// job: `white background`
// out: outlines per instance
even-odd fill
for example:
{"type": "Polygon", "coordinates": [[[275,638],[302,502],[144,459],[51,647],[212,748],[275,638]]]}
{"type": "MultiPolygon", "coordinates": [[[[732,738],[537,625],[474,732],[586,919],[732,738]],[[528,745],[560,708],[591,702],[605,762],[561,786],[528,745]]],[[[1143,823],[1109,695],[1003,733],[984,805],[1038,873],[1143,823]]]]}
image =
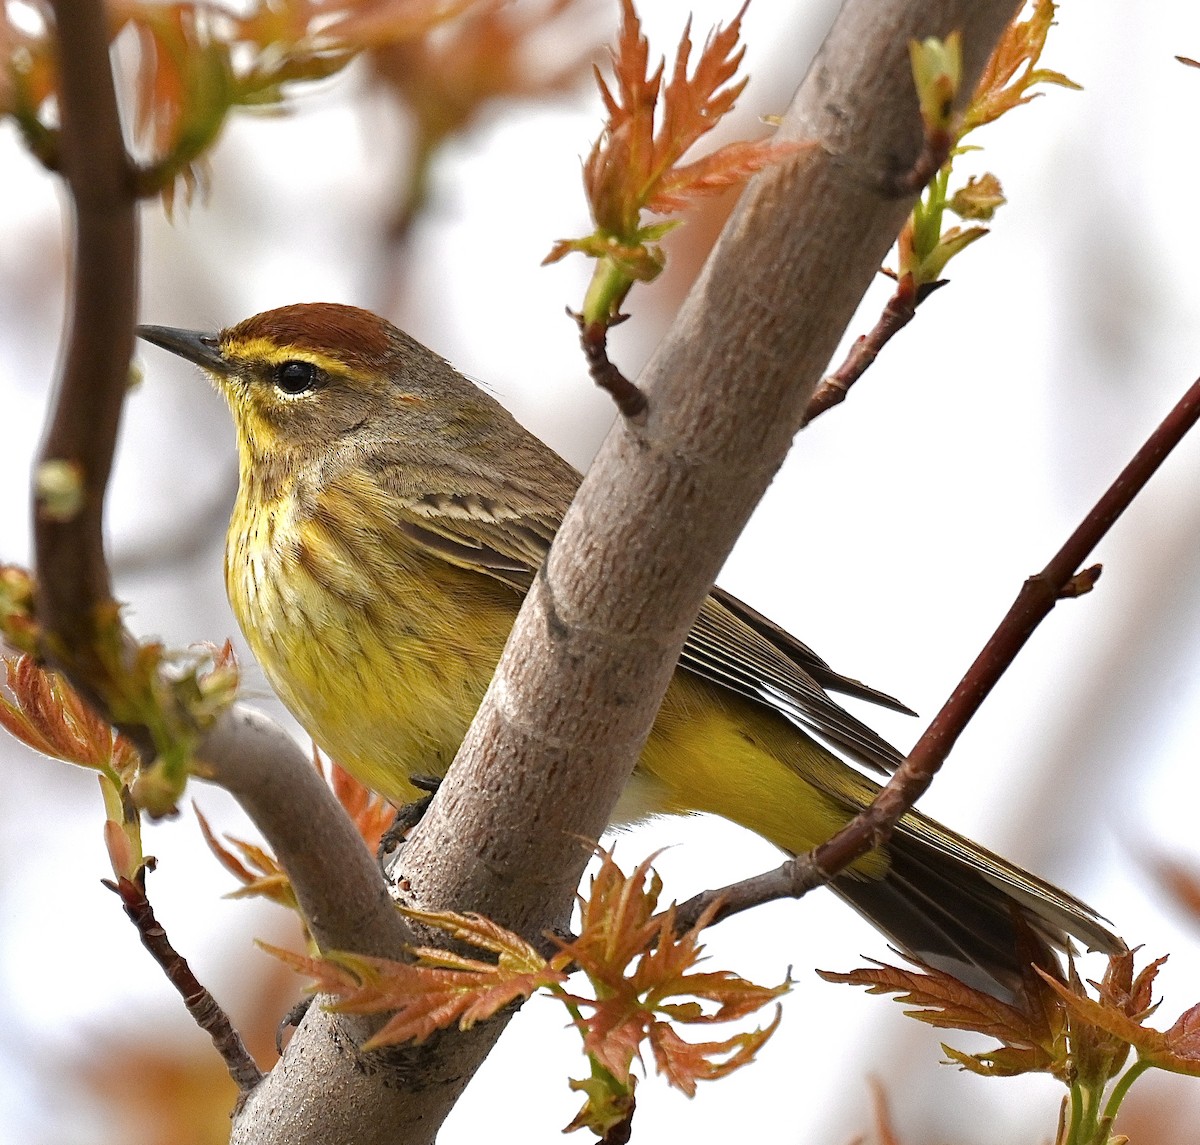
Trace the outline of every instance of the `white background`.
{"type": "MultiPolygon", "coordinates": [[[[1028,575],[1042,565],[1198,371],[1196,125],[1200,116],[1200,72],[1176,64],[1174,54],[1200,55],[1200,16],[1192,3],[1065,5],[1044,62],[1083,84],[1082,94],[1055,89],[976,138],[1009,197],[990,236],[950,265],[951,280],[888,349],[846,405],[806,431],[727,564],[721,583],[811,643],[837,667],[898,695],[928,718],[939,706],[1028,575]]],[[[292,117],[233,121],[213,158],[211,198],[166,223],[157,204],[145,207],[143,320],[211,329],[287,301],[344,300],[383,311],[496,392],[529,426],[582,466],[606,431],[612,410],[589,382],[563,307],[580,303],[588,269],[581,258],[539,269],[552,240],[588,230],[578,168],[600,123],[594,88],[547,105],[501,106],[437,159],[433,203],[402,252],[385,247],[380,226],[400,180],[405,124],[358,70],[297,101],[292,117]]],[[[963,738],[924,809],[1091,900],[1128,940],[1173,957],[1161,976],[1164,1025],[1200,995],[1196,927],[1172,912],[1144,864],[1159,851],[1199,861],[1194,811],[1199,722],[1200,443],[1188,440],[1099,550],[1106,571],[1095,594],[1056,609],[963,738]]],[[[111,1124],[72,1078],[129,1042],[182,1055],[209,1053],[98,879],[107,873],[95,779],[0,742],[0,1145],[157,1141],[130,1124],[111,1124]]],[[[993,1143],[1050,1139],[1060,1093],[1049,1079],[984,1082],[937,1067],[939,1038],[887,1002],[817,981],[812,966],[845,969],[886,953],[882,940],[828,895],[743,915],[711,932],[712,963],[769,983],[795,973],[782,1027],[758,1064],[686,1101],[651,1076],[640,1087],[635,1141],[843,1142],[871,1130],[869,1076],[888,1089],[902,1140],[993,1143]]],[[[147,381],[130,399],[108,513],[116,586],[135,632],[179,645],[237,635],[221,583],[221,533],[237,475],[227,413],[188,366],[147,353],[147,381]]],[[[26,485],[52,375],[63,306],[62,194],[4,128],[0,133],[4,202],[0,259],[0,396],[6,424],[0,471],[0,559],[29,562],[26,485]]],[[[250,941],[288,935],[283,913],[220,899],[232,882],[207,854],[188,809],[179,820],[149,829],[146,847],[161,859],[150,890],[172,938],[238,1020],[253,1012],[266,957],[250,941]]],[[[447,1124],[442,1142],[554,1141],[578,1105],[565,1080],[585,1068],[558,1008],[536,999],[517,1019],[447,1124]]],[[[668,894],[678,898],[776,863],[771,847],[718,820],[658,821],[620,837],[619,855],[632,864],[658,846],[668,894]]],[[[783,109],[836,6],[757,3],[744,21],[750,82],[735,131],[783,109]]],[[[630,374],[651,349],[681,287],[672,280],[634,292],[613,353],[630,374]]],[[[671,50],[689,8],[699,37],[733,5],[664,0],[644,5],[653,50],[671,50]]],[[[250,831],[221,793],[197,785],[193,795],[222,829],[250,831]]],[[[867,712],[882,731],[908,746],[918,722],[867,712]]],[[[888,291],[881,279],[851,330],[869,327],[888,291]]],[[[247,693],[275,707],[248,654],[243,655],[247,693]]],[[[603,36],[617,6],[606,5],[589,24],[603,36]]]]}

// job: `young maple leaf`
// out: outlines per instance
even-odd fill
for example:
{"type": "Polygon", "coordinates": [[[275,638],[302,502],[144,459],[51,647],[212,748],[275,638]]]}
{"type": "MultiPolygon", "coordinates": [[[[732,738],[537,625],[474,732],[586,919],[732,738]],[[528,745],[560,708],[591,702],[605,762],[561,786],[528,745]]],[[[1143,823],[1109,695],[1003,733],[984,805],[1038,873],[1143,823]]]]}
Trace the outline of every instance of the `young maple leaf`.
{"type": "Polygon", "coordinates": [[[313,980],[312,989],[333,994],[335,1010],[359,1013],[391,1013],[391,1017],[367,1044],[368,1048],[424,1039],[456,1022],[463,1030],[541,989],[568,1007],[592,1063],[592,1077],[570,1085],[587,1096],[583,1109],[568,1128],[590,1128],[605,1141],[624,1140],[634,1107],[631,1065],[647,1041],[657,1067],[670,1084],[692,1095],[698,1081],[718,1078],[749,1062],[779,1025],[779,1007],[770,1025],[713,1042],[688,1043],[673,1026],[726,1021],[752,1013],[790,988],[790,980],[775,988],[759,987],[727,972],[689,973],[702,953],[697,937],[712,915],[703,916],[692,929],[677,938],[674,907],[655,915],[661,884],[647,860],[626,877],[607,852],[600,851],[601,862],[588,899],[580,903],[583,925],[580,935],[549,958],[517,935],[478,915],[401,909],[412,920],[486,953],[486,960],[434,947],[411,947],[411,961],[396,961],[335,952],[315,958],[264,947],[313,980]],[[575,968],[588,975],[595,997],[566,993],[564,983],[575,968]]]}
{"type": "Polygon", "coordinates": [[[645,860],[627,877],[615,863],[610,852],[600,851],[601,862],[586,902],[581,903],[582,927],[574,941],[560,944],[561,952],[585,973],[594,988],[595,998],[569,995],[571,1003],[592,1013],[576,1019],[588,1055],[623,1086],[630,1081],[630,1069],[644,1039],[648,1041],[658,1069],[673,1086],[693,1095],[697,1081],[723,1076],[752,1059],[778,1026],[779,1012],[769,1026],[732,1036],[723,1042],[689,1043],[679,1036],[673,1025],[725,1022],[747,1016],[789,990],[790,980],[777,987],[761,987],[728,971],[692,972],[703,953],[698,937],[711,920],[715,906],[682,935],[676,935],[675,906],[656,914],[662,882],[651,868],[654,856],[645,860]]]}
{"type": "Polygon", "coordinates": [[[450,951],[416,946],[410,952],[416,961],[404,962],[340,952],[314,957],[298,955],[262,943],[264,949],[315,980],[312,989],[335,995],[334,1010],[363,1014],[391,1012],[392,1016],[362,1048],[369,1049],[411,1041],[421,1043],[435,1032],[456,1023],[465,1030],[541,988],[564,983],[566,974],[520,937],[478,915],[423,911],[401,908],[405,915],[497,956],[494,962],[469,958],[450,951]]]}
{"type": "Polygon", "coordinates": [[[392,825],[396,816],[396,807],[356,779],[335,761],[330,761],[328,776],[319,753],[314,744],[313,761],[318,772],[325,776],[334,794],[354,823],[367,848],[374,854],[378,851],[382,837],[392,825]]]}
{"type": "Polygon", "coordinates": [[[963,117],[959,139],[975,128],[991,122],[1015,107],[1029,102],[1041,94],[1030,90],[1037,83],[1046,83],[1081,91],[1080,86],[1060,72],[1035,66],[1039,60],[1056,12],[1055,0],[1034,0],[1033,11],[1026,21],[1013,20],[1007,27],[987,63],[963,117]]]}
{"type": "MultiPolygon", "coordinates": [[[[242,887],[230,893],[229,898],[263,897],[299,913],[299,907],[287,875],[273,855],[256,844],[226,835],[229,846],[217,839],[198,807],[194,809],[205,841],[220,863],[242,883],[242,887]]],[[[334,794],[354,823],[367,848],[373,853],[377,852],[382,837],[395,819],[396,809],[387,801],[360,783],[335,762],[331,763],[328,771],[314,744],[313,765],[330,785],[334,794]]]]}
{"type": "MultiPolygon", "coordinates": [[[[1030,91],[1038,83],[1049,83],[1079,91],[1079,86],[1057,71],[1037,67],[1056,10],[1053,0],[1034,0],[1033,10],[1026,20],[1014,19],[1002,35],[962,116],[951,116],[952,97],[958,86],[958,40],[926,41],[924,45],[913,45],[914,75],[923,109],[933,102],[946,109],[948,118],[938,122],[949,132],[951,146],[946,164],[935,174],[899,237],[899,275],[912,274],[917,285],[937,283],[950,259],[988,232],[982,227],[942,229],[944,212],[948,209],[964,219],[987,220],[1005,200],[998,180],[990,173],[969,182],[952,196],[947,193],[952,159],[967,150],[962,141],[968,133],[1043,93],[1030,91]],[[938,50],[945,49],[945,61],[936,69],[925,57],[941,58],[938,50]],[[950,99],[937,100],[947,82],[951,85],[950,99]]],[[[930,113],[923,111],[928,132],[930,113]]]]}
{"type": "Polygon", "coordinates": [[[607,115],[606,125],[584,164],[584,185],[596,230],[586,238],[558,241],[543,261],[550,264],[577,250],[599,261],[582,312],[586,323],[612,324],[634,281],[653,281],[666,262],[658,241],[680,221],[674,219],[643,226],[642,212],[666,213],[680,210],[693,198],[737,185],[767,164],[796,151],[801,145],[765,141],[732,143],[693,163],[681,165],[682,156],[732,109],[748,80],[733,81],[745,51],[737,46],[745,4],[727,28],[716,28],[707,40],[691,75],[687,74],[693,45],[688,21],[682,36],[670,79],[664,84],[665,60],[649,71],[649,47],[631,0],[622,0],[622,23],[613,57],[613,86],[596,70],[595,74],[607,115]]]}
{"type": "Polygon", "coordinates": [[[1134,977],[1132,971],[1134,951],[1125,954],[1111,956],[1109,969],[1102,982],[1094,984],[1100,997],[1093,999],[1061,982],[1047,981],[1070,1011],[1072,1037],[1086,1036],[1099,1048],[1091,1050],[1091,1058],[1103,1065],[1106,1060],[1105,1051],[1114,1059],[1120,1055],[1108,1076],[1113,1076],[1123,1063],[1125,1050],[1130,1046],[1136,1051],[1139,1063],[1190,1076],[1200,1076],[1200,1003],[1186,1010],[1168,1030],[1162,1032],[1142,1024],[1157,1008],[1151,997],[1153,981],[1166,956],[1154,960],[1134,977]]]}
{"type": "Polygon", "coordinates": [[[1034,966],[1043,949],[1022,930],[1026,969],[1012,1002],[999,999],[913,957],[905,958],[917,969],[911,970],[879,963],[847,973],[817,971],[825,981],[866,987],[870,994],[894,993],[901,1004],[920,1007],[905,1013],[934,1027],[975,1031],[1000,1041],[1001,1048],[969,1056],[942,1043],[942,1050],[963,1069],[986,1076],[1010,1076],[1031,1072],[1046,1072],[1067,1081],[1073,1068],[1069,1060],[1067,1013],[1048,984],[1058,969],[1052,965],[1034,966]]]}
{"type": "Polygon", "coordinates": [[[63,676],[41,667],[29,656],[4,655],[5,683],[12,697],[11,702],[0,693],[0,725],[34,750],[48,756],[107,774],[119,785],[132,779],[140,759],[131,742],[116,732],[85,703],[63,676]]]}
{"type": "Polygon", "coordinates": [[[274,857],[264,849],[252,843],[227,835],[226,839],[240,855],[217,839],[203,813],[194,804],[194,809],[204,840],[221,865],[243,884],[226,898],[263,897],[298,913],[299,907],[287,875],[274,857]]]}

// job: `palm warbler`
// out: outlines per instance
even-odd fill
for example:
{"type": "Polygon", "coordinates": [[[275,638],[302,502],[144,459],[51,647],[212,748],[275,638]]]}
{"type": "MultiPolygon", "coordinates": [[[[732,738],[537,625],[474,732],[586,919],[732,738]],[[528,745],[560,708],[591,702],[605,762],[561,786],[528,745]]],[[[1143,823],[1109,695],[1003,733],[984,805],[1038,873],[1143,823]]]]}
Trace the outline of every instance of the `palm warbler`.
{"type": "MultiPolygon", "coordinates": [[[[227,399],[236,425],[241,483],[227,538],[225,573],[229,599],[247,640],[277,693],[321,748],[369,786],[398,802],[416,797],[409,774],[442,774],[451,762],[489,682],[518,609],[581,478],[574,469],[447,362],[368,311],[340,305],[310,303],[269,311],[215,334],[143,325],[139,336],[203,367],[227,399]]],[[[802,728],[871,769],[888,771],[900,760],[897,751],[831,699],[826,688],[903,709],[883,694],[836,673],[812,650],[719,588],[706,600],[617,816],[626,821],[654,813],[711,812],[743,825],[795,854],[825,839],[874,796],[877,786],[802,728]]],[[[833,888],[903,949],[1005,996],[1020,974],[1014,916],[1020,913],[1045,942],[1061,947],[1070,937],[1111,952],[1122,946],[1088,906],[919,814],[907,815],[886,850],[874,852],[834,881],[833,888]]]]}

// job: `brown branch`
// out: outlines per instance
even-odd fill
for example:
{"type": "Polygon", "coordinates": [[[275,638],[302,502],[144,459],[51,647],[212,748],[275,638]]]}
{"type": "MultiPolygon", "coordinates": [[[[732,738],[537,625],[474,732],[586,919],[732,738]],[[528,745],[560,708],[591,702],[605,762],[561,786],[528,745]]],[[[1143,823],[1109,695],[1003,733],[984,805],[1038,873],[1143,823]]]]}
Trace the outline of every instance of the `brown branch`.
{"type": "Polygon", "coordinates": [[[925,187],[946,162],[956,142],[956,133],[942,128],[926,130],[921,151],[911,166],[904,172],[890,176],[885,185],[885,192],[896,197],[905,197],[917,194],[925,187]]]}
{"type": "Polygon", "coordinates": [[[611,323],[585,323],[583,315],[567,311],[575,319],[580,331],[580,340],[591,376],[596,384],[610,394],[623,418],[629,421],[639,423],[644,422],[648,407],[648,400],[644,391],[625,376],[609,358],[607,352],[607,333],[611,323]]]}
{"type": "MultiPolygon", "coordinates": [[[[105,716],[120,663],[111,653],[133,654],[134,642],[116,623],[102,541],[102,508],[129,371],[136,292],[136,178],[122,141],[110,66],[105,11],[99,0],[54,0],[59,50],[60,168],[71,192],[75,222],[74,277],[67,344],[38,467],[34,504],[37,587],[36,607],[44,653],[105,716]]],[[[259,725],[229,712],[211,731],[205,745],[224,784],[243,801],[285,865],[315,935],[332,946],[394,956],[407,932],[389,905],[381,877],[344,814],[326,790],[324,808],[300,776],[313,774],[306,762],[287,783],[286,750],[259,725]]],[[[317,1017],[307,1024],[322,1027],[333,1056],[345,1061],[348,1047],[373,1031],[364,1020],[317,1017]]],[[[148,738],[138,728],[122,728],[149,752],[148,738]]]]}
{"type": "Polygon", "coordinates": [[[1060,599],[1082,595],[1093,587],[1101,570],[1097,564],[1080,570],[1080,566],[1174,448],[1200,419],[1200,382],[1198,378],[1146,441],[1044,569],[1025,582],[1009,611],[933,721],[874,801],[826,842],[775,869],[689,899],[677,910],[680,929],[692,926],[702,913],[720,899],[713,922],[777,898],[798,897],[826,882],[868,851],[887,842],[899,820],[925,791],[970,720],[1039,625],[1060,599]]]}
{"type": "Polygon", "coordinates": [[[912,320],[919,305],[936,289],[943,285],[945,280],[917,287],[911,274],[905,274],[899,280],[895,291],[886,304],[876,324],[868,334],[859,336],[855,341],[841,366],[822,380],[813,395],[805,412],[803,424],[807,425],[822,413],[844,401],[849,390],[873,363],[886,343],[912,320]]]}
{"type": "Polygon", "coordinates": [[[48,505],[44,484],[35,483],[34,508],[38,620],[45,635],[45,652],[93,702],[105,695],[108,672],[98,638],[105,606],[111,603],[110,581],[104,558],[101,524],[102,508],[131,360],[136,288],[136,228],[134,176],[122,139],[110,64],[106,12],[100,0],[53,0],[58,46],[59,165],[72,197],[75,223],[74,274],[68,336],[53,408],[39,459],[38,475],[56,472],[74,474],[80,485],[66,507],[48,505]]]}
{"type": "Polygon", "coordinates": [[[145,891],[146,868],[142,867],[135,881],[121,876],[117,881],[103,880],[104,885],[118,895],[125,912],[135,926],[143,945],[162,969],[168,980],[181,996],[188,1011],[201,1029],[208,1034],[243,1098],[258,1085],[263,1075],[224,1011],[205,987],[198,981],[186,960],[175,950],[157,919],[145,891]]]}

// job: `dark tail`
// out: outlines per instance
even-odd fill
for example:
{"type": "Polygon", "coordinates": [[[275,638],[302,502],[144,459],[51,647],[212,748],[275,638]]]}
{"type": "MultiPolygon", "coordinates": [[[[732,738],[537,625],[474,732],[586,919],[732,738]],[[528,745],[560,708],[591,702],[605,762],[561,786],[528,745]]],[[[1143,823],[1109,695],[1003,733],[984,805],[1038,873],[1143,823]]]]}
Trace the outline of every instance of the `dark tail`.
{"type": "Polygon", "coordinates": [[[900,950],[1004,1000],[1011,1000],[1021,981],[1029,951],[1029,939],[1019,936],[1017,917],[1027,923],[1045,959],[1055,959],[1054,951],[1068,949],[1073,938],[1092,950],[1116,953],[1127,948],[1104,924],[1104,920],[1086,904],[924,817],[908,816],[885,849],[891,864],[882,880],[843,874],[833,881],[832,889],[882,931],[900,950]]]}

